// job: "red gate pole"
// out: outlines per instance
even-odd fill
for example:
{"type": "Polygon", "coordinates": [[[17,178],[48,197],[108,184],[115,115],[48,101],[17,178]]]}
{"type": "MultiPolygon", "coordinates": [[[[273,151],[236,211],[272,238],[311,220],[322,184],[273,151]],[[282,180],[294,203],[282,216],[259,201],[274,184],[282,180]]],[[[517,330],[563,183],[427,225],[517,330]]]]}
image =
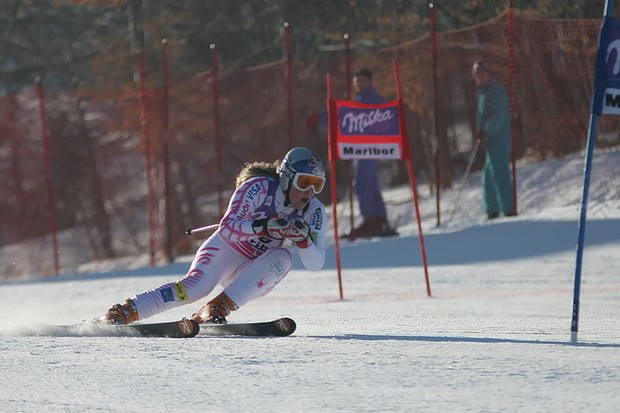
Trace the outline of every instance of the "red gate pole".
{"type": "MultiPolygon", "coordinates": [[[[352,101],[352,58],[350,44],[350,37],[348,34],[344,34],[345,46],[345,62],[347,85],[347,100],[352,101]]],[[[349,183],[349,194],[350,216],[350,231],[353,231],[354,227],[354,215],[355,211],[354,207],[353,190],[353,181],[354,177],[352,173],[351,175],[349,183]]],[[[353,171],[352,162],[354,161],[349,161],[350,170],[353,171]]]]}
{"type": "Polygon", "coordinates": [[[510,84],[509,95],[511,111],[511,132],[512,146],[511,157],[512,167],[514,211],[517,212],[518,201],[517,198],[517,185],[516,162],[516,153],[515,151],[516,135],[514,124],[516,117],[516,106],[515,102],[516,90],[516,78],[515,74],[516,60],[515,48],[516,36],[516,27],[514,22],[513,5],[512,0],[510,0],[508,13],[509,19],[509,35],[508,35],[510,55],[509,74],[509,82],[510,84]]]}
{"type": "Polygon", "coordinates": [[[406,153],[411,186],[416,214],[421,254],[424,268],[427,294],[429,298],[431,295],[430,282],[429,277],[425,246],[419,210],[419,206],[416,181],[412,158],[412,153],[409,141],[404,110],[401,84],[397,60],[393,58],[393,68],[396,81],[399,106],[399,115],[401,126],[402,135],[403,139],[404,151],[406,153]]]}
{"type": "Polygon", "coordinates": [[[37,76],[35,80],[35,87],[39,101],[39,110],[41,126],[41,135],[44,152],[44,159],[45,177],[48,201],[49,214],[51,235],[52,239],[54,260],[54,267],[55,275],[59,275],[60,268],[59,257],[59,247],[57,237],[57,215],[55,193],[52,177],[51,163],[50,140],[45,102],[45,94],[42,82],[41,77],[37,76]]]}
{"type": "Polygon", "coordinates": [[[149,227],[149,249],[150,265],[155,267],[156,261],[156,241],[155,234],[156,230],[155,209],[155,198],[153,176],[151,142],[149,132],[149,125],[147,115],[146,78],[145,69],[144,55],[142,50],[138,50],[136,54],[139,72],[140,88],[139,100],[141,129],[143,137],[146,175],[148,191],[147,196],[148,223],[149,227]]]}
{"type": "Polygon", "coordinates": [[[212,69],[213,91],[214,122],[215,132],[216,165],[217,171],[218,200],[219,214],[220,218],[224,214],[223,205],[222,173],[223,174],[222,168],[221,145],[221,134],[219,112],[218,66],[218,58],[215,44],[210,45],[212,69]]]}
{"type": "Polygon", "coordinates": [[[288,147],[291,148],[294,146],[295,139],[293,106],[292,87],[293,76],[292,61],[292,51],[291,30],[289,22],[284,22],[285,36],[286,62],[285,78],[287,89],[287,109],[288,131],[288,147]]]}
{"type": "Polygon", "coordinates": [[[436,201],[436,225],[440,226],[441,222],[440,199],[440,171],[441,167],[439,146],[439,102],[438,87],[437,64],[437,38],[436,34],[437,30],[436,23],[436,13],[433,3],[429,3],[429,6],[431,14],[431,32],[432,54],[433,90],[434,98],[434,123],[436,147],[435,150],[435,167],[436,201]]]}
{"type": "Polygon", "coordinates": [[[341,273],[341,261],[339,243],[337,209],[336,165],[337,154],[336,141],[336,135],[335,130],[338,126],[332,121],[336,118],[335,107],[332,94],[332,78],[330,74],[327,74],[327,99],[328,121],[328,130],[327,134],[328,142],[328,156],[330,164],[330,173],[332,209],[334,232],[335,249],[339,291],[340,300],[344,300],[341,273]]]}
{"type": "Polygon", "coordinates": [[[345,64],[347,84],[347,101],[351,101],[353,97],[352,94],[352,56],[350,44],[350,36],[345,33],[343,37],[345,41],[345,64]]]}
{"type": "Polygon", "coordinates": [[[10,126],[9,139],[10,137],[10,169],[16,193],[17,204],[16,209],[16,230],[12,237],[16,237],[19,232],[19,228],[24,224],[25,208],[27,201],[23,187],[23,181],[20,169],[20,153],[22,153],[21,147],[22,145],[21,140],[15,130],[15,126],[17,122],[17,98],[14,92],[7,97],[10,99],[10,108],[8,116],[8,123],[10,126]]]}
{"type": "Polygon", "coordinates": [[[162,98],[162,120],[163,152],[164,184],[165,220],[165,253],[168,264],[174,261],[172,237],[172,217],[171,204],[172,206],[170,183],[170,170],[169,147],[169,70],[168,43],[167,38],[162,38],[162,71],[163,91],[162,98]]]}

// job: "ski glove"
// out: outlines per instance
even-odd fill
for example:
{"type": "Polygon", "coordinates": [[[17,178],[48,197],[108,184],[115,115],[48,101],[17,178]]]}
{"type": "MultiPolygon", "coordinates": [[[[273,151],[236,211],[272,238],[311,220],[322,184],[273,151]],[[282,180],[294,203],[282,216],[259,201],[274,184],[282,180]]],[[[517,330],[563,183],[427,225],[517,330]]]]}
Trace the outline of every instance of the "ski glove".
{"type": "Polygon", "coordinates": [[[253,221],[252,226],[255,234],[261,237],[268,237],[274,239],[280,240],[286,238],[288,229],[291,225],[287,219],[283,218],[271,218],[269,219],[261,219],[253,221]]]}
{"type": "Polygon", "coordinates": [[[290,225],[287,231],[286,238],[293,242],[297,247],[302,248],[307,248],[312,238],[309,238],[310,232],[310,228],[308,224],[302,218],[296,218],[290,225]]]}

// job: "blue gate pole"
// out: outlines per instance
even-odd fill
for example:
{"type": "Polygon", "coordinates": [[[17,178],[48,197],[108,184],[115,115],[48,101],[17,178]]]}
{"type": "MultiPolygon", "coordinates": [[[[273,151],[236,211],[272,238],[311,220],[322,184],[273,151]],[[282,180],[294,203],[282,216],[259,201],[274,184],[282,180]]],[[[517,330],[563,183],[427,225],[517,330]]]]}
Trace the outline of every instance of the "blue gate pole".
{"type": "MultiPolygon", "coordinates": [[[[593,154],[596,140],[598,115],[595,113],[600,113],[593,108],[598,105],[596,89],[598,87],[599,79],[595,79],[594,93],[587,143],[585,164],[584,171],[584,179],[581,208],[580,218],[578,230],[578,240],[577,244],[575,273],[571,328],[571,342],[576,344],[578,336],[578,327],[580,300],[580,295],[583,255],[586,224],[587,208],[592,165],[593,154]]],[[[606,0],[605,4],[604,15],[605,19],[612,16],[615,0],[606,0]]],[[[603,52],[600,49],[597,54],[597,61],[596,76],[598,76],[600,64],[605,64],[604,59],[601,63],[601,57],[603,52]]],[[[599,38],[599,50],[604,43],[605,39],[599,38]]],[[[605,34],[601,29],[601,37],[605,34]]],[[[598,100],[602,97],[598,95],[598,100]]]]}
{"type": "Polygon", "coordinates": [[[590,126],[587,143],[585,167],[584,170],[584,179],[580,218],[578,230],[578,240],[577,245],[573,300],[571,330],[571,343],[577,343],[580,296],[581,275],[586,224],[587,208],[591,171],[591,166],[596,138],[597,124],[598,116],[591,113],[590,120],[590,126]]]}

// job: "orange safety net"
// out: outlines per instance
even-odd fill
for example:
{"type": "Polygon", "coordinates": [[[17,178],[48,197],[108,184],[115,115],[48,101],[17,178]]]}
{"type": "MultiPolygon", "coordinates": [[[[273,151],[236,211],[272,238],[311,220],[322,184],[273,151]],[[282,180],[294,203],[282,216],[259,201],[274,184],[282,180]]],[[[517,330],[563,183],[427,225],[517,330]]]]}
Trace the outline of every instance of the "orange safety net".
{"type": "MultiPolygon", "coordinates": [[[[333,74],[335,99],[346,99],[348,92],[346,52],[324,54],[311,61],[293,60],[292,103],[292,137],[288,133],[286,60],[237,71],[209,71],[184,79],[175,78],[172,64],[166,104],[161,68],[147,66],[143,96],[138,86],[112,92],[90,91],[48,93],[47,103],[52,151],[52,177],[56,192],[61,249],[79,248],[84,260],[150,253],[154,262],[163,262],[168,224],[174,255],[192,253],[197,241],[183,235],[184,229],[218,222],[234,187],[235,176],[246,162],[277,160],[288,150],[289,140],[317,151],[327,163],[326,125],[321,124],[321,115],[326,109],[326,73],[333,74]],[[64,229],[79,228],[79,241],[61,236],[64,229]],[[166,202],[166,171],[169,178],[166,202]]],[[[475,59],[482,56],[511,94],[515,167],[549,158],[572,156],[583,148],[587,132],[598,31],[602,20],[557,20],[535,19],[507,11],[495,19],[460,31],[435,32],[436,55],[430,34],[392,48],[352,52],[352,69],[367,67],[373,71],[375,88],[389,101],[397,96],[391,59],[398,59],[414,165],[422,199],[421,214],[428,226],[452,218],[461,178],[474,143],[476,95],[470,67],[475,59]]],[[[45,189],[40,124],[36,94],[31,90],[0,98],[1,171],[4,183],[0,190],[1,243],[33,250],[32,244],[18,244],[49,235],[49,211],[45,189]]],[[[391,225],[398,227],[414,223],[406,165],[399,161],[381,161],[380,179],[391,225]]],[[[339,161],[337,184],[339,215],[351,214],[351,162],[339,161]]],[[[601,144],[618,145],[618,117],[602,117],[600,123],[601,144]]],[[[8,276],[37,272],[49,273],[51,253],[40,258],[40,268],[16,265],[6,270],[8,276]]],[[[483,160],[480,152],[475,160],[467,186],[479,186],[479,173],[483,160]]],[[[483,214],[482,209],[457,212],[456,219],[467,219],[483,214]]],[[[78,263],[63,261],[61,253],[63,272],[79,271],[78,263]]],[[[332,202],[328,186],[318,197],[327,204],[332,202]]],[[[519,208],[535,207],[522,200],[517,181],[519,208]]],[[[340,232],[348,232],[352,223],[342,218],[340,232]]],[[[569,187],[566,191],[579,196],[581,187],[569,187]]],[[[580,169],[561,173],[580,174],[580,169]]]]}

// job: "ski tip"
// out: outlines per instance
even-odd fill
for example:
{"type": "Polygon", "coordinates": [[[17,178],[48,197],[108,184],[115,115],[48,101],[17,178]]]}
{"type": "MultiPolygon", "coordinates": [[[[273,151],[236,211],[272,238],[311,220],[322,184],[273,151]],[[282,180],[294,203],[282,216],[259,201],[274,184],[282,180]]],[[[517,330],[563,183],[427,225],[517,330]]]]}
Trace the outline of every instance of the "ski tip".
{"type": "Polygon", "coordinates": [[[296,329],[296,324],[294,320],[290,318],[285,317],[274,321],[274,325],[276,328],[279,336],[286,336],[290,335],[294,333],[296,329]]]}
{"type": "Polygon", "coordinates": [[[200,330],[200,326],[198,322],[192,319],[183,318],[177,322],[177,324],[182,335],[187,338],[196,336],[200,330]]]}

